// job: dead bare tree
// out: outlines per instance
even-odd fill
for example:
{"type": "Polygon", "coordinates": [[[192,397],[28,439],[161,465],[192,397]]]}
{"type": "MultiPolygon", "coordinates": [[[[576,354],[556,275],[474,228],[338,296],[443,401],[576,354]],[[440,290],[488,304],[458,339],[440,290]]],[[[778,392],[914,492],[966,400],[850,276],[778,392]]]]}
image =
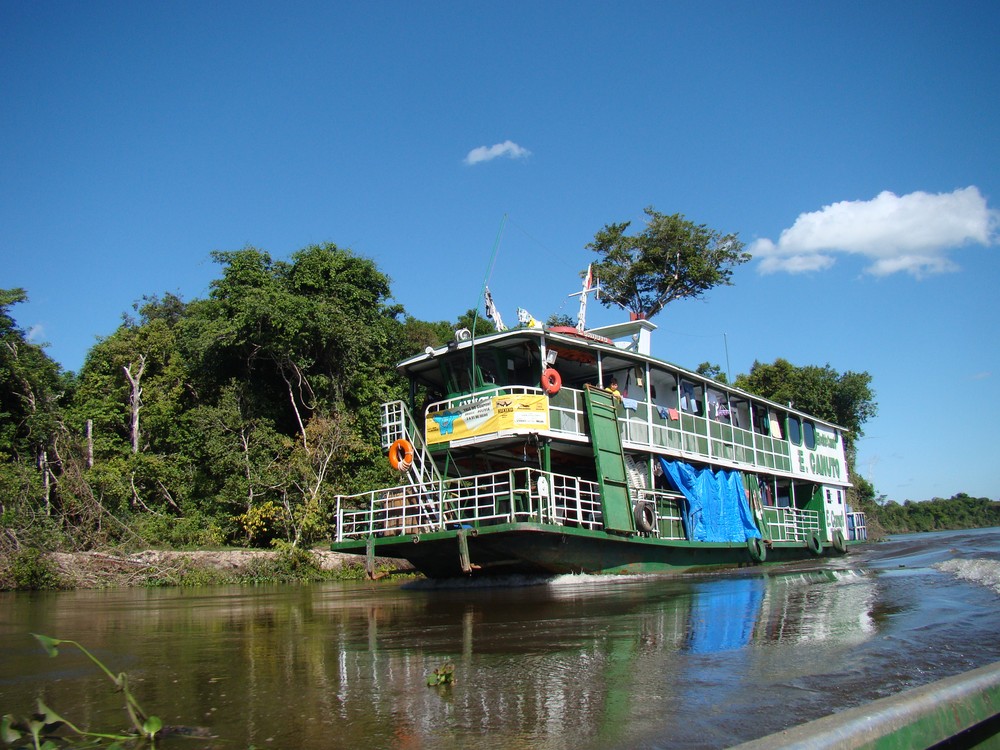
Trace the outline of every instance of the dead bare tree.
{"type": "Polygon", "coordinates": [[[142,395],[141,380],[146,364],[146,358],[145,354],[140,354],[137,362],[133,362],[123,368],[131,387],[129,399],[131,418],[131,428],[132,454],[139,453],[140,431],[139,412],[142,405],[142,395]],[[137,369],[133,376],[132,369],[134,365],[137,369]]]}

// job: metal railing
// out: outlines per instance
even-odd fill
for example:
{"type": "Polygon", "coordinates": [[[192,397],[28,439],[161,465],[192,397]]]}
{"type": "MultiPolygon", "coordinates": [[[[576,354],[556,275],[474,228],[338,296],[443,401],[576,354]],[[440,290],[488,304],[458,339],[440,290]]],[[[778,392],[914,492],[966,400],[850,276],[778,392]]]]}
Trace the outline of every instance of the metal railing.
{"type": "Polygon", "coordinates": [[[382,404],[382,447],[387,450],[396,440],[403,439],[408,440],[414,448],[413,464],[407,473],[407,478],[412,486],[440,479],[440,474],[436,465],[428,452],[425,439],[408,408],[401,400],[382,404]]]}
{"type": "Polygon", "coordinates": [[[867,540],[867,532],[864,512],[851,512],[846,514],[847,518],[848,536],[848,540],[853,541],[863,541],[867,540]]]}
{"type": "Polygon", "coordinates": [[[637,493],[638,501],[652,503],[655,510],[655,519],[652,536],[663,539],[682,540],[686,538],[680,503],[684,501],[680,493],[657,490],[639,489],[637,493]]]}
{"type": "MultiPolygon", "coordinates": [[[[458,528],[528,521],[595,530],[604,528],[598,483],[581,478],[526,468],[389,488],[336,498],[336,541],[377,536],[396,536],[413,535],[458,528]]],[[[634,500],[654,503],[656,520],[651,536],[667,539],[684,539],[678,493],[637,489],[634,500]]]]}
{"type": "Polygon", "coordinates": [[[388,488],[337,498],[337,541],[374,535],[388,536],[424,533],[468,526],[521,521],[534,521],[595,529],[603,527],[598,483],[578,478],[525,468],[388,488]]]}
{"type": "MultiPolygon", "coordinates": [[[[787,439],[762,435],[747,425],[739,426],[714,420],[677,409],[663,407],[644,399],[629,400],[619,411],[618,420],[622,439],[629,447],[662,452],[733,468],[792,473],[791,447],[787,439]]],[[[587,440],[584,392],[564,385],[558,392],[548,398],[549,432],[587,440]]],[[[541,394],[543,389],[531,386],[497,386],[434,403],[427,407],[427,416],[461,408],[477,401],[498,395],[541,394]]]]}
{"type": "Polygon", "coordinates": [[[819,533],[820,529],[819,513],[811,510],[805,510],[788,507],[763,506],[764,536],[772,541],[787,541],[803,542],[807,540],[812,533],[819,533]]]}
{"type": "Polygon", "coordinates": [[[538,387],[512,385],[510,386],[496,386],[486,387],[474,392],[431,403],[427,407],[425,412],[428,417],[439,412],[455,410],[495,396],[533,394],[542,394],[542,389],[538,387]]]}

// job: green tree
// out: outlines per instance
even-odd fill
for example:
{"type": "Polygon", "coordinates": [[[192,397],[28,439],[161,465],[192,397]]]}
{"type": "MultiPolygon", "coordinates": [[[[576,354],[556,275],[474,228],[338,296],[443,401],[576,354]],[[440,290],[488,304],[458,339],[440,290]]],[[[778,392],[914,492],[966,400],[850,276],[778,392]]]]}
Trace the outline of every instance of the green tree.
{"type": "Polygon", "coordinates": [[[15,523],[8,510],[23,520],[38,512],[50,515],[58,502],[56,482],[61,457],[62,411],[64,398],[73,388],[73,378],[62,373],[58,365],[47,355],[42,347],[29,341],[26,333],[16,323],[10,311],[11,307],[28,299],[25,289],[0,289],[0,514],[4,514],[5,526],[15,523]]]}
{"type": "Polygon", "coordinates": [[[906,500],[902,505],[892,500],[883,505],[865,509],[871,518],[889,533],[901,533],[1000,526],[1000,501],[993,501],[987,498],[974,498],[964,493],[959,493],[947,499],[939,498],[918,502],[906,500]]]}
{"type": "Polygon", "coordinates": [[[733,268],[748,261],[751,257],[736,234],[724,234],[687,220],[682,214],[665,215],[648,206],[644,211],[647,217],[646,229],[635,235],[626,234],[631,222],[605,225],[587,246],[602,257],[592,268],[600,281],[602,304],[619,306],[638,318],[651,318],[672,301],[685,298],[699,298],[708,290],[720,285],[730,285],[733,268]]]}
{"type": "Polygon", "coordinates": [[[728,379],[726,374],[718,364],[710,363],[706,361],[698,365],[696,372],[699,374],[712,379],[720,383],[727,384],[728,379]]]}
{"type": "Polygon", "coordinates": [[[81,479],[91,484],[90,489],[105,509],[125,515],[136,512],[179,513],[192,492],[193,469],[187,448],[198,439],[190,433],[186,416],[192,401],[186,367],[177,345],[177,326],[183,315],[184,304],[170,294],[162,300],[154,296],[134,305],[139,317],[127,316],[119,328],[91,349],[81,370],[75,400],[69,412],[74,434],[89,436],[87,469],[81,479]]]}

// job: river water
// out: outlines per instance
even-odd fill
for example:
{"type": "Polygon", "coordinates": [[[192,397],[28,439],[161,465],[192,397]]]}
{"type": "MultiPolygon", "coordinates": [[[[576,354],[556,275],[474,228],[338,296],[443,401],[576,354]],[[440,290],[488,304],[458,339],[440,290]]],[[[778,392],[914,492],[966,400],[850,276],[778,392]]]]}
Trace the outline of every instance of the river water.
{"type": "Polygon", "coordinates": [[[903,536],[858,549],[842,560],[693,578],[566,576],[546,582],[513,579],[500,586],[444,585],[427,582],[0,594],[0,713],[29,714],[39,697],[65,717],[94,731],[119,729],[127,724],[120,697],[94,667],[70,647],[50,659],[29,633],[81,641],[114,671],[126,671],[139,703],[168,724],[205,727],[218,739],[164,738],[159,748],[524,748],[722,748],[851,706],[1000,660],[1000,528],[903,536]],[[428,688],[427,676],[447,662],[454,663],[456,684],[428,688]]]}

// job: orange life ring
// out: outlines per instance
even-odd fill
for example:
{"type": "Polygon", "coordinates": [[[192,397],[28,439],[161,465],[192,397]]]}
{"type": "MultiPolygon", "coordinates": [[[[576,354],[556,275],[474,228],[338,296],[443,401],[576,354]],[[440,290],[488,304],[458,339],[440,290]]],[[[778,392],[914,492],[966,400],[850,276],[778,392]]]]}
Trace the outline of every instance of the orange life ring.
{"type": "Polygon", "coordinates": [[[562,383],[561,376],[557,370],[552,367],[548,367],[543,371],[541,379],[541,386],[544,392],[551,396],[557,394],[561,388],[562,383]]]}
{"type": "Polygon", "coordinates": [[[388,456],[389,462],[392,468],[398,471],[403,472],[408,471],[412,465],[414,454],[414,449],[412,443],[405,439],[398,439],[390,446],[388,456]]]}

